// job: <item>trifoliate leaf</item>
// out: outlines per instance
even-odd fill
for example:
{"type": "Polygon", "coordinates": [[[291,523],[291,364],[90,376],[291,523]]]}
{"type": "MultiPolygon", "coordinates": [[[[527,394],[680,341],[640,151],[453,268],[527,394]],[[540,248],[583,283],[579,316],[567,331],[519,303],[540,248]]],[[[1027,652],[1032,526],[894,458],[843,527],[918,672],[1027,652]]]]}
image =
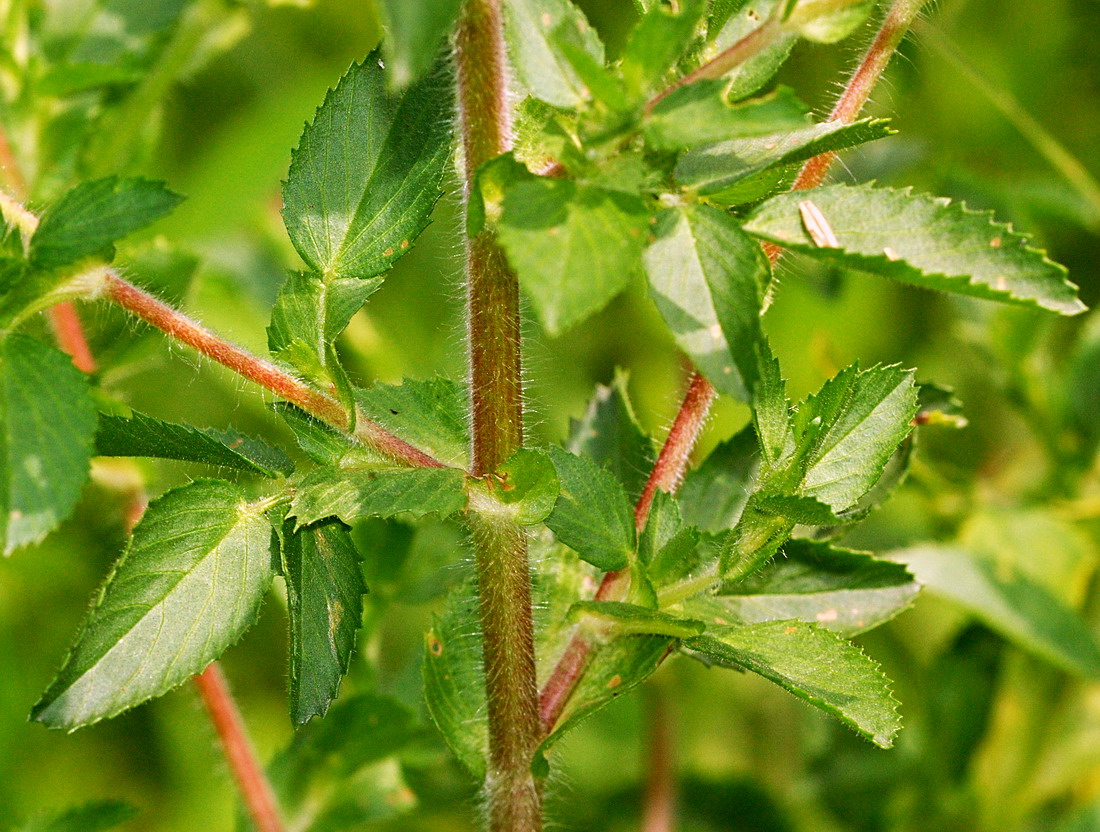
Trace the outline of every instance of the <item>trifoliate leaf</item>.
{"type": "Polygon", "coordinates": [[[994,222],[990,214],[969,211],[965,205],[902,190],[865,186],[832,185],[806,193],[783,194],[766,201],[749,217],[744,229],[756,236],[808,255],[854,269],[876,273],[922,287],[1046,309],[1065,315],[1075,315],[1085,310],[1063,267],[1054,263],[1009,226],[994,222]],[[807,217],[817,218],[817,224],[824,223],[816,242],[807,217]]]}
{"type": "Polygon", "coordinates": [[[130,544],[98,595],[64,667],[33,709],[31,717],[52,727],[73,730],[119,713],[163,693],[202,670],[241,636],[254,620],[273,576],[271,545],[272,529],[261,507],[249,504],[240,490],[224,481],[200,480],[168,492],[151,503],[135,529],[130,544]]]}

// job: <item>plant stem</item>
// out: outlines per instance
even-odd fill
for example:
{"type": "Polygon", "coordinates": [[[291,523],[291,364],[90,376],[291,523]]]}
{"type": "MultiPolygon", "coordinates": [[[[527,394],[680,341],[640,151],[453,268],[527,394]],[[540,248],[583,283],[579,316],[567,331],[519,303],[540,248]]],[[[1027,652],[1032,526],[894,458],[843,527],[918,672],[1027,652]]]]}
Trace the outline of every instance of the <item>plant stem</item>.
{"type": "MultiPolygon", "coordinates": [[[[635,509],[636,528],[643,530],[656,489],[673,491],[685,473],[692,449],[716,395],[715,388],[697,371],[693,371],[689,386],[670,432],[635,509]]],[[[834,107],[831,118],[849,123],[856,119],[910,24],[928,0],[895,0],[879,31],[834,107]]],[[[594,647],[579,629],[567,645],[541,691],[539,714],[544,737],[550,733],[560,718],[576,685],[582,677],[594,647]]],[[[791,189],[798,190],[813,188],[820,184],[837,154],[827,153],[808,160],[791,189]]],[[[595,596],[597,600],[615,600],[624,593],[629,577],[628,570],[606,573],[595,596]]],[[[702,591],[713,581],[708,571],[677,586],[676,590],[702,591]]],[[[648,104],[647,109],[673,90],[702,77],[698,70],[672,86],[648,104]]],[[[767,243],[764,247],[773,266],[783,250],[778,246],[767,243]]],[[[726,66],[719,75],[734,67],[726,66]]]]}
{"type": "Polygon", "coordinates": [[[86,374],[96,373],[98,366],[88,344],[78,312],[71,302],[66,301],[56,305],[49,310],[50,323],[61,349],[70,355],[75,367],[86,374]]]}
{"type": "MultiPolygon", "coordinates": [[[[203,354],[341,430],[348,429],[348,417],[343,406],[334,398],[312,388],[280,368],[225,340],[180,312],[110,271],[105,278],[103,296],[175,339],[194,348],[203,354]]],[[[417,467],[444,467],[442,463],[391,434],[375,422],[359,415],[353,437],[401,464],[417,467]]]]}
{"type": "Polygon", "coordinates": [[[223,672],[217,663],[213,663],[201,674],[193,677],[197,688],[208,711],[239,789],[258,832],[283,832],[283,827],[274,793],[257,759],[242,719],[233,699],[223,672]]]}
{"type": "MultiPolygon", "coordinates": [[[[538,832],[541,828],[541,791],[530,770],[539,735],[538,701],[533,642],[530,578],[525,532],[510,521],[470,512],[469,523],[475,549],[484,656],[489,733],[489,769],[486,780],[489,824],[491,832],[538,832]]],[[[522,444],[523,434],[519,284],[493,234],[483,231],[466,243],[466,263],[472,472],[476,477],[492,473],[522,444]]],[[[478,168],[488,160],[511,149],[512,140],[501,0],[464,0],[455,36],[459,121],[465,165],[465,194],[468,201],[478,168]]]]}
{"type": "MultiPolygon", "coordinates": [[[[883,21],[878,32],[836,103],[829,120],[850,124],[856,120],[866,103],[875,85],[885,70],[904,36],[922,8],[930,0],[895,0],[883,21]]],[[[836,157],[836,153],[823,153],[807,161],[791,190],[811,189],[821,183],[836,157]]]]}
{"type": "Polygon", "coordinates": [[[641,832],[674,832],[677,812],[677,798],[675,762],[675,727],[665,688],[651,680],[647,688],[649,699],[648,715],[650,732],[647,753],[648,767],[641,832]]]}
{"type": "Polygon", "coordinates": [[[643,109],[646,114],[650,113],[656,105],[673,92],[685,86],[707,79],[718,79],[777,42],[783,37],[784,31],[780,22],[774,14],[757,28],[712,59],[688,74],[682,77],[649,101],[643,109]]]}

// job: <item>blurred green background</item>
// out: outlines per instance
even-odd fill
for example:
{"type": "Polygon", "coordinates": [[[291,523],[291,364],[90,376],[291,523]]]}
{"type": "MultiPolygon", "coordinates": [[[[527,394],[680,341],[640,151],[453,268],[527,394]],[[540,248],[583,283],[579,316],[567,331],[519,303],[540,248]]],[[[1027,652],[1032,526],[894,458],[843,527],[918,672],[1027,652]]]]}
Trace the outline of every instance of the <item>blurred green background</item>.
{"type": "MultiPolygon", "coordinates": [[[[637,829],[651,713],[663,706],[674,735],[684,830],[1056,830],[1100,830],[1100,686],[1074,679],[1015,649],[941,600],[922,596],[914,610],[860,640],[895,681],[906,725],[895,751],[878,751],[759,679],[672,661],[639,693],[620,701],[572,735],[557,752],[550,801],[554,829],[637,829]]],[[[854,360],[917,366],[919,379],[954,386],[971,424],[964,430],[926,433],[914,473],[898,495],[845,542],[877,551],[928,541],[956,541],[1012,564],[1086,612],[1100,634],[1100,594],[1094,585],[1100,534],[1100,486],[1092,437],[1100,431],[1100,328],[1095,314],[1065,321],[935,294],[786,259],[766,326],[797,399],[854,360]]],[[[1092,0],[942,0],[906,43],[874,95],[871,111],[892,117],[900,135],[845,157],[836,175],[952,196],[1011,221],[1066,266],[1090,307],[1100,298],[1100,74],[1100,4],[1092,0]]],[[[351,61],[362,59],[380,37],[376,9],[361,0],[236,5],[211,32],[210,59],[169,88],[158,137],[131,170],[162,178],[189,200],[128,258],[133,278],[167,289],[195,271],[182,302],[199,319],[245,346],[265,352],[267,315],[286,270],[297,261],[278,219],[278,189],[303,124],[351,61]]],[[[128,714],[68,736],[28,723],[26,714],[64,656],[92,593],[124,545],[122,515],[132,484],[143,480],[151,493],[206,472],[192,465],[101,466],[74,518],[44,544],[0,562],[0,829],[33,815],[94,799],[121,797],[141,809],[132,830],[223,830],[235,824],[235,793],[194,690],[187,686],[128,714]]],[[[598,383],[607,383],[623,368],[642,423],[660,438],[678,405],[683,367],[639,281],[601,315],[556,340],[529,326],[526,366],[533,437],[560,441],[598,383]]],[[[460,257],[454,181],[431,226],[344,335],[339,346],[358,383],[463,374],[460,257]]],[[[256,390],[107,310],[84,306],[105,389],[140,410],[166,418],[288,438],[256,390]]],[[[343,691],[383,690],[414,702],[422,633],[444,587],[462,575],[460,535],[441,525],[409,538],[401,527],[359,530],[370,541],[392,540],[395,563],[367,565],[409,596],[397,603],[381,588],[368,614],[380,619],[343,691]]],[[[288,743],[284,608],[273,598],[255,629],[223,660],[263,759],[288,743]]],[[[405,766],[420,811],[378,822],[377,828],[476,829],[477,796],[437,742],[428,741],[405,766]]],[[[856,38],[833,47],[801,45],[780,77],[823,115],[863,44],[856,38]]],[[[635,20],[631,0],[581,1],[613,54],[635,20]]],[[[702,453],[748,421],[746,408],[723,401],[705,436],[702,453]]]]}

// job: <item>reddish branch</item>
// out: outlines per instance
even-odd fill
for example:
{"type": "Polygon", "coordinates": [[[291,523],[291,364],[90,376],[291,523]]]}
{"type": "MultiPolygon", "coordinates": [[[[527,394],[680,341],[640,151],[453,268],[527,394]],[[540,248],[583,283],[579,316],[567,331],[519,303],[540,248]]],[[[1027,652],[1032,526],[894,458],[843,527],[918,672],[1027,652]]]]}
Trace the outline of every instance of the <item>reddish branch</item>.
{"type": "Polygon", "coordinates": [[[234,701],[223,672],[217,663],[213,663],[201,674],[193,678],[219,738],[226,758],[258,832],[283,832],[283,827],[276,799],[269,782],[259,764],[242,719],[234,701]]]}
{"type": "MultiPolygon", "coordinates": [[[[342,430],[347,430],[349,423],[347,414],[342,404],[332,397],[314,389],[280,368],[225,340],[180,312],[113,273],[106,277],[104,292],[105,297],[178,341],[187,345],[242,376],[272,391],[281,397],[342,430]]],[[[443,467],[442,463],[390,433],[375,422],[361,418],[357,422],[354,435],[373,448],[401,463],[417,467],[443,467]]]]}
{"type": "MultiPolygon", "coordinates": [[[[694,371],[673,426],[635,509],[636,526],[640,530],[644,528],[655,491],[659,489],[673,492],[686,471],[692,449],[705,422],[716,393],[713,387],[698,371],[694,371]]],[[[837,102],[830,120],[851,123],[857,119],[872,90],[925,0],[895,0],[873,41],[837,102]]],[[[578,630],[571,639],[543,687],[540,696],[540,717],[544,734],[548,736],[561,716],[572,693],[583,674],[594,647],[585,633],[578,630]]],[[[809,189],[821,184],[837,154],[826,153],[809,160],[803,167],[791,190],[809,189]]],[[[629,582],[629,570],[621,570],[605,574],[595,596],[597,600],[616,600],[622,596],[629,582]]],[[[647,108],[651,108],[673,90],[703,78],[716,77],[711,74],[712,61],[679,81],[651,101],[647,108]]],[[[764,248],[773,266],[781,254],[780,247],[766,243],[764,248]]],[[[746,49],[744,40],[730,49],[746,49]]],[[[714,60],[728,61],[727,52],[714,60]]],[[[724,73],[736,65],[725,64],[724,73]]]]}

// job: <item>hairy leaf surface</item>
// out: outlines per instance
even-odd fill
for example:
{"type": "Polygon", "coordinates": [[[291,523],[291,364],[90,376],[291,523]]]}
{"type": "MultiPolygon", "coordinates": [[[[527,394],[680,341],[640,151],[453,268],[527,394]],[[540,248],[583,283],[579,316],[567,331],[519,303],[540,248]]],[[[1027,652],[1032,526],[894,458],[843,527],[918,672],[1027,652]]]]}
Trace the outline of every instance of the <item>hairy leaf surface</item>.
{"type": "Polygon", "coordinates": [[[467,388],[463,385],[446,379],[437,378],[424,381],[405,379],[401,385],[376,384],[368,389],[355,390],[356,403],[366,416],[414,446],[447,464],[464,467],[468,464],[467,388]]]}
{"type": "Polygon", "coordinates": [[[897,704],[890,690],[889,682],[876,663],[859,648],[835,633],[798,621],[777,621],[737,627],[714,628],[706,635],[687,640],[685,645],[723,665],[750,670],[779,685],[797,697],[832,715],[880,747],[889,748],[900,726],[897,704]]]}
{"type": "Polygon", "coordinates": [[[271,526],[261,509],[249,504],[240,490],[224,481],[200,480],[170,491],[152,502],[134,531],[130,545],[101,589],[65,665],[32,711],[32,718],[53,727],[72,730],[116,714],[163,693],[202,670],[240,637],[253,621],[272,579],[271,526]]]}
{"type": "Polygon", "coordinates": [[[994,222],[990,214],[969,211],[963,204],[902,190],[865,186],[834,185],[814,190],[812,194],[782,194],[767,201],[751,215],[744,228],[754,235],[808,255],[855,269],[876,273],[922,287],[1046,309],[1065,315],[1075,315],[1086,309],[1077,297],[1077,287],[1067,280],[1065,268],[1053,262],[1009,226],[994,222]],[[818,245],[808,231],[802,206],[809,199],[831,230],[836,245],[818,245]]]}

